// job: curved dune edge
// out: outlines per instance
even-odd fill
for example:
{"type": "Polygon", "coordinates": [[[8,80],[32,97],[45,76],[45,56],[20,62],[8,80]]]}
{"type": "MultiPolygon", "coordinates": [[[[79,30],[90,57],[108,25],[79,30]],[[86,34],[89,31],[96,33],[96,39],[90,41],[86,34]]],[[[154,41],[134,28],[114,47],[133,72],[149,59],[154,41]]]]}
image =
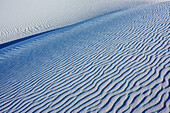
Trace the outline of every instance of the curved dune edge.
{"type": "Polygon", "coordinates": [[[108,15],[77,25],[43,34],[2,49],[0,51],[0,78],[0,112],[42,112],[46,113],[55,112],[114,112],[118,113],[141,112],[145,113],[156,112],[166,112],[170,111],[169,105],[170,101],[170,51],[169,24],[169,10],[170,2],[156,4],[140,7],[108,15]]]}
{"type": "Polygon", "coordinates": [[[167,0],[122,0],[116,1],[118,0],[98,0],[100,1],[92,0],[81,1],[79,0],[12,0],[14,1],[8,0],[1,0],[0,5],[0,44],[6,43],[12,41],[43,32],[62,27],[71,25],[80,22],[102,15],[112,12],[125,9],[134,7],[138,5],[152,3],[165,1],[167,0]]]}

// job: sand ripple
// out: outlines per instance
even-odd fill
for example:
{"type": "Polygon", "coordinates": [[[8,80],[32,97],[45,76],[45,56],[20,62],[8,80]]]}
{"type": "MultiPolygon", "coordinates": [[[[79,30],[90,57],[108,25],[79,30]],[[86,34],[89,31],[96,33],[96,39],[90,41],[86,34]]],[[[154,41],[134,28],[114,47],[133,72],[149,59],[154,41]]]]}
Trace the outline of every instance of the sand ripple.
{"type": "Polygon", "coordinates": [[[158,3],[160,4],[147,5],[107,15],[61,29],[38,35],[8,46],[0,49],[0,112],[42,112],[46,113],[57,112],[98,112],[102,113],[106,112],[121,113],[139,112],[140,113],[162,112],[167,113],[170,111],[170,43],[169,26],[169,10],[170,2],[158,3]]]}

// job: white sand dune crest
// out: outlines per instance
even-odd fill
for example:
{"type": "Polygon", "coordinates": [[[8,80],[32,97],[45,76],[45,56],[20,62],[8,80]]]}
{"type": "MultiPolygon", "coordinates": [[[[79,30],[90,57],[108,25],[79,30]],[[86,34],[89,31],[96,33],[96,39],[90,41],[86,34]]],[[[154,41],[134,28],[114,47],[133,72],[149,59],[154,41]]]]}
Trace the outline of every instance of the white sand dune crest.
{"type": "Polygon", "coordinates": [[[132,7],[143,4],[159,2],[165,1],[167,0],[122,0],[116,1],[118,0],[98,0],[100,1],[92,0],[81,1],[79,0],[11,0],[1,0],[0,3],[0,44],[8,42],[22,38],[39,33],[40,33],[54,29],[59,28],[70,25],[102,15],[112,12],[132,7]]]}

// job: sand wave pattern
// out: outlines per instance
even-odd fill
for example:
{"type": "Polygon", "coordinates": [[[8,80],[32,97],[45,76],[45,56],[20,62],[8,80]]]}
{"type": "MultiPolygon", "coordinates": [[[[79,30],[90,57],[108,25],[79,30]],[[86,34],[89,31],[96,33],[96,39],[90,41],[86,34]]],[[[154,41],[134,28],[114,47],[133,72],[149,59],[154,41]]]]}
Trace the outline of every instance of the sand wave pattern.
{"type": "Polygon", "coordinates": [[[60,112],[77,113],[81,112],[118,113],[149,113],[153,112],[168,113],[170,110],[170,53],[169,16],[170,2],[166,2],[156,4],[140,6],[135,8],[107,15],[61,29],[56,30],[36,36],[0,49],[0,112],[19,113],[29,112],[44,113],[56,113],[60,112]]]}

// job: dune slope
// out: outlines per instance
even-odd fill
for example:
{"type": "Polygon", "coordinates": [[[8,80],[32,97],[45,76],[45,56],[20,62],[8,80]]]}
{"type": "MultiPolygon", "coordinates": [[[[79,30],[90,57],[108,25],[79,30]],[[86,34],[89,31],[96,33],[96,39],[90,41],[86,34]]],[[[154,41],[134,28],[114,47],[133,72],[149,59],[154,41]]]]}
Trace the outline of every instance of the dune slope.
{"type": "Polygon", "coordinates": [[[169,15],[170,2],[161,3],[141,6],[134,8],[107,15],[84,22],[61,29],[51,31],[17,43],[4,48],[0,49],[0,112],[45,112],[43,113],[52,112],[109,112],[118,113],[141,112],[145,113],[158,112],[166,112],[170,111],[170,54],[169,15]]]}

